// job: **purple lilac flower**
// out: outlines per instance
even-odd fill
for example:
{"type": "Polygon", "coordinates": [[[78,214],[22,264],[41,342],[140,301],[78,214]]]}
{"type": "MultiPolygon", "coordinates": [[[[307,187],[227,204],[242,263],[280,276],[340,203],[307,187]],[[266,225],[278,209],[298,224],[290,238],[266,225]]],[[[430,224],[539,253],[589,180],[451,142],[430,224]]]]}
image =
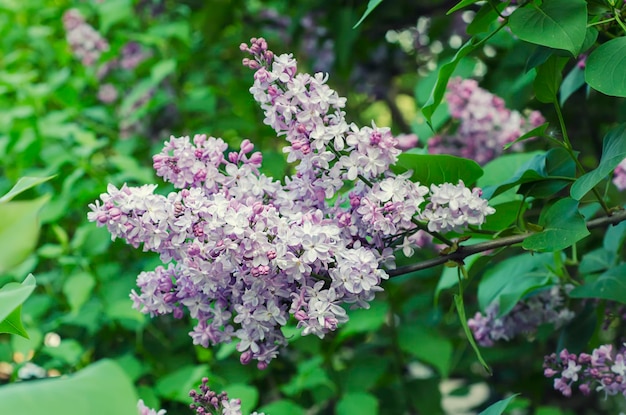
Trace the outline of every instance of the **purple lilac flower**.
{"type": "MultiPolygon", "coordinates": [[[[429,140],[428,147],[429,152],[433,154],[451,154],[475,160],[482,165],[493,159],[502,153],[505,145],[514,141],[522,135],[545,122],[543,116],[537,111],[533,111],[526,117],[517,111],[507,109],[502,99],[479,87],[477,81],[471,79],[465,80],[454,78],[448,85],[448,90],[446,97],[451,117],[458,122],[458,129],[453,133],[434,136],[429,140]]],[[[521,144],[516,144],[514,148],[519,148],[521,144]]]]}
{"type": "Polygon", "coordinates": [[[577,385],[579,390],[585,395],[589,395],[591,391],[604,392],[605,396],[621,394],[626,395],[626,344],[624,344],[614,353],[612,344],[607,344],[594,349],[591,354],[583,353],[577,355],[564,349],[560,352],[558,356],[554,353],[544,357],[544,375],[549,378],[554,378],[554,389],[560,391],[563,395],[568,397],[572,395],[572,387],[577,385]]]}
{"type": "MultiPolygon", "coordinates": [[[[256,70],[251,92],[265,113],[265,122],[287,141],[288,160],[295,163],[295,173],[281,182],[259,173],[262,156],[248,139],[242,142],[239,151],[226,152],[228,147],[222,139],[204,136],[171,138],[153,159],[156,173],[178,189],[166,196],[155,194],[156,185],[109,187],[100,200],[90,205],[89,220],[106,227],[114,238],[123,238],[132,246],[159,253],[165,265],[139,275],[137,281],[140,292],[131,292],[135,308],[152,316],[171,314],[178,318],[186,312],[198,322],[190,334],[195,344],[205,347],[235,340],[242,364],[256,359],[258,368],[265,368],[286,342],[281,329],[293,315],[303,333],[322,337],[348,320],[343,304],[366,308],[388,275],[381,267],[394,267],[392,243],[400,237],[406,238],[404,245],[393,244],[395,249],[409,251],[412,243],[418,244],[416,218],[420,215],[429,188],[410,181],[410,174],[395,175],[388,169],[400,152],[388,128],[362,127],[347,123],[342,109],[346,101],[326,85],[327,75],[297,74],[296,61],[289,55],[274,56],[263,39],[253,39],[251,44],[240,47],[251,54],[243,63],[256,70]],[[347,195],[337,194],[347,181],[356,183],[347,195]]],[[[486,207],[469,191],[466,200],[458,205],[472,225],[482,223],[477,219],[486,207]]]]}
{"type": "Polygon", "coordinates": [[[137,404],[138,412],[139,415],[165,415],[167,411],[162,409],[158,411],[154,409],[147,407],[142,399],[140,399],[137,404]]]}
{"type": "Polygon", "coordinates": [[[87,24],[81,13],[76,9],[69,9],[64,14],[62,19],[66,33],[66,37],[74,55],[81,61],[84,66],[93,66],[99,59],[102,52],[109,50],[109,44],[91,25],[87,24]]]}
{"type": "Polygon", "coordinates": [[[117,100],[119,94],[117,90],[113,84],[108,83],[100,85],[97,96],[100,101],[105,104],[109,104],[117,100]]]}
{"type": "Polygon", "coordinates": [[[417,147],[419,140],[418,136],[415,134],[400,134],[395,137],[397,141],[397,148],[404,151],[417,147]]]}
{"type": "Polygon", "coordinates": [[[487,347],[493,346],[496,341],[501,340],[509,341],[520,334],[533,334],[540,325],[549,323],[553,324],[558,328],[569,322],[574,317],[574,313],[565,306],[563,294],[572,288],[555,286],[548,290],[542,291],[536,295],[518,302],[510,312],[502,317],[498,317],[499,305],[496,301],[488,306],[484,315],[479,312],[472,318],[468,320],[468,324],[478,344],[487,347]]]}
{"type": "Polygon", "coordinates": [[[626,190],[626,158],[619,163],[619,164],[614,171],[613,182],[616,187],[621,191],[626,190]]]}
{"type": "MultiPolygon", "coordinates": [[[[206,415],[210,414],[219,415],[241,415],[241,403],[240,399],[229,399],[228,394],[225,392],[217,393],[211,390],[208,385],[208,378],[204,377],[198,391],[194,390],[190,391],[189,396],[193,398],[193,402],[190,406],[190,409],[194,410],[197,415],[206,415]]],[[[265,415],[262,413],[254,412],[250,415],[265,415]]]]}

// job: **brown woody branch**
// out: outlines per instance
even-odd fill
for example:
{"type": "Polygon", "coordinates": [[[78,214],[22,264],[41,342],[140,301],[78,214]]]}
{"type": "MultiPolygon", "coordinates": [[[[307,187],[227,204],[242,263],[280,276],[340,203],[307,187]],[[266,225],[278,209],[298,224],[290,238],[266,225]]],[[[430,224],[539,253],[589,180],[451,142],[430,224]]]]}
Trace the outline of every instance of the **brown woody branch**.
{"type": "MultiPolygon", "coordinates": [[[[445,263],[449,261],[460,263],[467,257],[478,253],[521,243],[528,237],[538,232],[526,232],[521,234],[508,236],[485,242],[473,245],[459,246],[455,252],[413,264],[388,271],[390,277],[398,276],[409,273],[434,267],[445,263]]],[[[626,220],[626,210],[620,210],[612,215],[590,220],[586,224],[589,230],[617,224],[626,220]]]]}

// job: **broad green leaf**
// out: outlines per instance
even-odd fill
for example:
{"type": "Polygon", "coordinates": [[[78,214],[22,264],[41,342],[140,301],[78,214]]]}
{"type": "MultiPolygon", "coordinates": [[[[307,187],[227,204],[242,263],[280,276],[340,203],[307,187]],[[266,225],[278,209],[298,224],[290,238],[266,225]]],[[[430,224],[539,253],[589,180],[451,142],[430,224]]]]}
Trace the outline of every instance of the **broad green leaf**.
{"type": "Polygon", "coordinates": [[[554,148],[548,152],[546,159],[546,179],[538,181],[521,184],[518,193],[527,197],[531,196],[535,198],[552,198],[561,190],[575,181],[576,173],[576,164],[568,152],[561,148],[554,148]]]}
{"type": "Polygon", "coordinates": [[[343,370],[336,373],[338,380],[338,384],[343,392],[363,392],[374,388],[379,379],[389,371],[391,360],[377,354],[375,350],[372,354],[359,354],[355,359],[351,360],[349,365],[343,370]]]}
{"type": "Polygon", "coordinates": [[[35,277],[30,273],[21,284],[15,283],[9,283],[0,288],[0,322],[4,320],[29,297],[35,288],[36,284],[35,277]]]}
{"type": "Polygon", "coordinates": [[[618,37],[607,42],[601,45],[590,54],[586,60],[585,73],[585,80],[590,86],[598,91],[611,96],[626,97],[626,57],[626,37],[618,37]]]}
{"type": "Polygon", "coordinates": [[[402,324],[398,329],[398,342],[401,349],[425,363],[434,366],[443,378],[448,377],[452,361],[453,349],[453,345],[450,340],[435,331],[419,325],[402,324]]]}
{"type": "Polygon", "coordinates": [[[540,7],[532,1],[515,10],[509,18],[509,26],[512,32],[521,39],[528,42],[556,49],[565,49],[575,56],[579,54],[584,44],[587,28],[587,4],[585,0],[544,0],[540,7]]]}
{"type": "MultiPolygon", "coordinates": [[[[348,337],[354,334],[378,330],[386,321],[389,310],[389,304],[385,301],[375,301],[370,304],[370,309],[359,309],[349,310],[348,313],[349,319],[337,334],[338,338],[341,339],[348,337]]],[[[299,334],[301,329],[296,329],[299,334]]]]}
{"type": "Polygon", "coordinates": [[[484,175],[479,178],[476,185],[483,188],[500,184],[504,178],[509,178],[514,176],[524,165],[528,163],[534,158],[538,156],[545,156],[544,152],[527,152],[521,153],[505,154],[489,162],[483,166],[484,175]]]}
{"type": "Polygon", "coordinates": [[[584,71],[577,65],[575,65],[566,76],[563,80],[559,92],[559,103],[562,107],[569,97],[581,87],[585,84],[584,71]]]}
{"type": "Polygon", "coordinates": [[[606,228],[603,243],[603,247],[607,250],[613,253],[618,253],[622,246],[626,237],[626,222],[619,222],[621,223],[606,228]]]}
{"type": "Polygon", "coordinates": [[[478,2],[478,0],[461,0],[461,1],[449,10],[446,14],[448,15],[461,9],[478,2]]]}
{"type": "Polygon", "coordinates": [[[50,180],[56,176],[49,176],[47,177],[21,177],[18,181],[9,192],[0,198],[0,203],[8,202],[16,196],[25,191],[33,187],[50,180]]]}
{"type": "Polygon", "coordinates": [[[87,302],[91,295],[96,283],[95,278],[89,273],[84,271],[80,271],[69,276],[65,281],[63,285],[63,292],[71,308],[72,312],[78,312],[83,305],[87,302]]]}
{"type": "Polygon", "coordinates": [[[5,385],[0,389],[0,406],[3,413],[14,415],[30,415],[44,412],[48,414],[79,415],[137,415],[137,396],[132,383],[122,369],[111,360],[101,360],[76,373],[66,377],[45,379],[34,382],[22,382],[5,385]]]}
{"type": "Polygon", "coordinates": [[[497,211],[493,214],[488,216],[485,223],[480,228],[484,230],[489,230],[497,232],[506,229],[514,223],[520,211],[522,211],[522,207],[523,201],[511,201],[498,204],[492,206],[497,211]]]}
{"type": "Polygon", "coordinates": [[[593,298],[611,300],[626,304],[626,263],[619,266],[608,270],[599,276],[590,276],[585,279],[585,284],[574,288],[568,295],[573,298],[593,298]]]}
{"type": "Polygon", "coordinates": [[[441,66],[438,72],[438,76],[437,81],[426,103],[421,109],[422,113],[429,123],[430,123],[433,114],[441,102],[445,93],[449,80],[459,62],[466,56],[476,48],[477,41],[473,36],[458,50],[451,61],[441,66]]]}
{"type": "Polygon", "coordinates": [[[478,286],[478,300],[480,308],[484,311],[492,302],[499,302],[499,316],[507,314],[521,298],[533,290],[546,286],[555,276],[548,268],[553,262],[553,255],[548,253],[540,254],[532,254],[527,253],[511,257],[492,266],[484,274],[478,286]]]}
{"type": "Polygon", "coordinates": [[[491,405],[486,409],[482,411],[479,415],[499,415],[503,414],[505,410],[510,403],[518,394],[516,394],[504,399],[499,401],[491,405]]]}
{"type": "Polygon", "coordinates": [[[369,0],[366,10],[362,16],[359,20],[353,27],[353,29],[354,29],[360,25],[365,19],[383,0],[369,0]]]}
{"type": "Polygon", "coordinates": [[[16,334],[25,338],[28,338],[29,336],[27,332],[23,326],[21,316],[22,309],[22,305],[20,305],[10,313],[4,320],[0,320],[0,333],[16,334]]]}
{"type": "Polygon", "coordinates": [[[159,379],[155,386],[155,390],[160,397],[174,400],[178,402],[188,403],[189,399],[189,391],[196,388],[201,382],[202,378],[208,375],[209,371],[207,365],[187,365],[159,379]]]}
{"type": "Polygon", "coordinates": [[[323,359],[320,355],[300,363],[299,362],[297,369],[297,374],[292,377],[289,382],[285,384],[280,388],[282,392],[289,396],[294,396],[306,390],[310,390],[324,386],[334,389],[335,385],[331,380],[322,365],[323,359]]]}
{"type": "Polygon", "coordinates": [[[582,274],[587,274],[600,272],[608,269],[615,265],[617,257],[615,253],[604,248],[599,248],[585,254],[582,258],[577,271],[582,274]]]}
{"type": "Polygon", "coordinates": [[[544,63],[537,68],[537,75],[533,84],[536,97],[540,102],[547,103],[552,103],[557,101],[557,95],[562,79],[562,71],[568,59],[553,55],[544,63]]]}
{"type": "Polygon", "coordinates": [[[554,205],[550,206],[540,218],[540,225],[544,227],[541,232],[534,234],[525,239],[522,244],[523,249],[540,252],[550,252],[562,250],[576,243],[590,234],[587,228],[583,217],[578,210],[578,202],[570,198],[564,198],[557,201],[554,205]]]}
{"type": "Polygon", "coordinates": [[[463,180],[467,186],[471,186],[479,178],[483,175],[483,170],[475,161],[454,156],[448,155],[438,155],[404,153],[398,157],[398,162],[391,169],[398,174],[412,169],[413,173],[411,179],[424,185],[448,183],[457,184],[459,180],[463,180]]]}
{"type": "Polygon", "coordinates": [[[572,186],[570,193],[572,198],[576,200],[580,200],[599,183],[604,179],[606,179],[617,166],[626,156],[626,123],[620,125],[607,133],[608,134],[604,137],[602,154],[600,162],[597,168],[578,178],[572,186]]]}
{"type": "Polygon", "coordinates": [[[292,401],[291,400],[281,399],[282,400],[275,401],[260,408],[258,411],[270,415],[305,415],[305,409],[301,407],[292,401]]]}
{"type": "Polygon", "coordinates": [[[352,415],[356,414],[363,415],[379,415],[379,404],[377,398],[373,395],[366,393],[347,393],[341,398],[337,404],[335,411],[336,415],[352,415]]]}
{"type": "Polygon", "coordinates": [[[44,196],[34,200],[24,201],[12,201],[0,204],[0,245],[2,248],[0,251],[0,274],[19,264],[29,256],[36,246],[38,241],[40,226],[38,218],[39,211],[48,200],[50,196],[44,196]]]}

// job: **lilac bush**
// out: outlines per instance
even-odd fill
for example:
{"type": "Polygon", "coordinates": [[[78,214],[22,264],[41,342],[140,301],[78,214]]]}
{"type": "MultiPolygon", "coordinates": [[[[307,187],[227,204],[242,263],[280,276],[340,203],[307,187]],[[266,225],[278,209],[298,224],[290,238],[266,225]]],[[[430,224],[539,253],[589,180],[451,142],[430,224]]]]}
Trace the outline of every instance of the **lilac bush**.
{"type": "MultiPolygon", "coordinates": [[[[193,399],[193,403],[190,405],[190,409],[194,410],[197,415],[241,415],[241,399],[231,399],[226,392],[217,393],[211,390],[208,384],[208,378],[204,377],[197,391],[192,389],[188,395],[193,399]]],[[[263,415],[265,414],[254,411],[251,415],[263,415]]]]}
{"type": "Polygon", "coordinates": [[[410,172],[397,175],[389,170],[400,152],[389,128],[360,127],[346,121],[343,109],[346,101],[326,84],[328,77],[322,74],[297,74],[296,60],[289,54],[274,56],[263,39],[252,39],[251,45],[241,44],[241,50],[251,54],[243,63],[256,71],[250,91],[265,113],[265,122],[287,141],[287,161],[295,163],[295,172],[280,182],[259,172],[262,156],[248,139],[242,142],[239,151],[230,151],[222,139],[199,134],[191,137],[172,137],[153,159],[156,174],[179,189],[166,196],[155,194],[156,185],[110,187],[90,208],[88,219],[108,229],[113,239],[122,238],[135,247],[159,253],[165,265],[138,275],[139,292],[131,292],[135,308],[152,316],[171,314],[180,318],[186,310],[198,322],[190,334],[194,344],[206,347],[235,340],[242,364],[256,359],[259,368],[265,368],[287,342],[281,330],[293,316],[304,334],[323,336],[348,320],[343,304],[366,308],[388,276],[386,269],[394,269],[394,249],[409,252],[419,230],[458,231],[469,225],[480,225],[493,210],[480,196],[480,190],[469,191],[463,183],[434,186],[430,189],[410,180],[410,172]]]}

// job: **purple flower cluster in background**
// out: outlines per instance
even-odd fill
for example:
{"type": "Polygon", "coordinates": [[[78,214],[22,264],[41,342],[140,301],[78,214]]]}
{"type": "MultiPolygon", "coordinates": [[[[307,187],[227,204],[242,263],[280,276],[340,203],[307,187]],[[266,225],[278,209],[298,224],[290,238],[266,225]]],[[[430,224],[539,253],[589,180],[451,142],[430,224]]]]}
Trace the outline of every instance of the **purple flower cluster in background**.
{"type": "Polygon", "coordinates": [[[274,56],[263,39],[252,39],[252,44],[240,46],[253,57],[244,59],[245,65],[256,70],[250,91],[265,113],[265,122],[287,141],[288,162],[295,162],[295,172],[282,183],[258,172],[263,158],[248,139],[241,143],[240,150],[226,153],[228,146],[222,139],[204,136],[171,138],[153,159],[156,173],[179,190],[164,196],[153,193],[157,185],[110,187],[91,208],[88,219],[108,228],[113,238],[122,238],[134,246],[159,253],[165,265],[139,275],[137,281],[141,292],[130,294],[136,308],[152,316],[170,314],[180,318],[186,310],[198,322],[190,334],[195,344],[205,347],[236,340],[242,364],[257,359],[259,368],[264,368],[287,342],[280,328],[293,316],[304,333],[322,337],[348,319],[343,303],[366,308],[388,275],[380,266],[394,267],[393,247],[408,251],[421,224],[415,218],[436,216],[428,209],[457,209],[453,228],[481,224],[493,210],[463,185],[433,188],[434,198],[423,211],[429,189],[411,181],[409,172],[397,176],[388,169],[400,152],[388,128],[362,127],[347,123],[342,109],[346,101],[326,84],[327,75],[297,74],[296,62],[291,55],[274,56]],[[348,182],[355,185],[348,194],[339,192],[348,182]],[[404,238],[404,245],[395,243],[404,238]]]}
{"type": "Polygon", "coordinates": [[[614,171],[613,182],[616,187],[621,191],[626,190],[626,158],[619,163],[619,164],[614,171]]]}
{"type": "MultiPolygon", "coordinates": [[[[450,81],[447,88],[446,98],[451,116],[458,124],[457,129],[446,134],[433,136],[428,143],[428,151],[433,154],[451,154],[474,160],[482,165],[502,154],[505,145],[511,143],[524,134],[545,122],[544,117],[537,111],[532,111],[526,117],[517,111],[507,109],[504,100],[479,87],[477,81],[470,79],[463,80],[458,77],[450,81]]],[[[514,146],[519,147],[519,143],[514,146]]]]}
{"type": "Polygon", "coordinates": [[[102,53],[109,50],[109,43],[93,27],[86,22],[82,14],[76,9],[69,9],[64,14],[62,18],[66,34],[66,38],[71,48],[74,55],[87,67],[95,65],[98,61],[102,53]]]}
{"type": "Polygon", "coordinates": [[[533,334],[540,325],[552,323],[557,329],[567,323],[574,317],[574,313],[564,305],[564,292],[570,291],[571,287],[554,286],[550,289],[542,291],[535,295],[518,302],[508,314],[498,317],[499,305],[496,301],[488,306],[484,315],[479,312],[472,318],[468,320],[468,325],[472,332],[477,343],[485,347],[492,347],[496,341],[503,340],[509,341],[520,334],[533,334]]]}
{"type": "MultiPolygon", "coordinates": [[[[240,399],[229,399],[228,394],[225,392],[217,393],[211,390],[208,385],[208,378],[204,377],[198,391],[194,390],[190,391],[189,395],[193,399],[193,403],[190,405],[190,409],[194,410],[197,415],[206,415],[210,414],[219,415],[241,415],[241,403],[240,399]]],[[[250,415],[265,415],[262,413],[258,413],[255,411],[250,415]]]]}
{"type": "Polygon", "coordinates": [[[567,397],[572,396],[572,386],[577,385],[579,390],[585,395],[589,395],[593,389],[597,392],[604,391],[605,395],[613,395],[622,394],[626,396],[626,344],[622,345],[615,353],[611,344],[606,344],[594,349],[591,354],[583,353],[577,355],[564,349],[558,355],[554,353],[545,357],[544,362],[544,375],[549,378],[554,378],[554,388],[567,397]]]}

